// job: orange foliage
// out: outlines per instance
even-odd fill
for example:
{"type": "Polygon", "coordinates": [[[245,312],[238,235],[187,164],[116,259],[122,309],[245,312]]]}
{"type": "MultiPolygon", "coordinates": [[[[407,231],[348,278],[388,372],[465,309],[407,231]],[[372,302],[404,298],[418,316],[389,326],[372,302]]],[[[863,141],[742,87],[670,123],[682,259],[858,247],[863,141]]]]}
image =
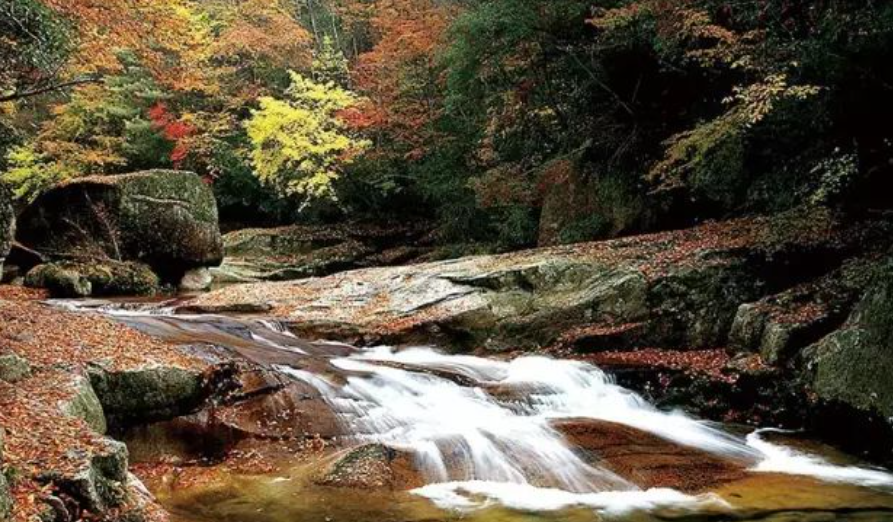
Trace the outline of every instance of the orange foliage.
{"type": "Polygon", "coordinates": [[[218,6],[211,5],[212,9],[217,11],[225,26],[215,40],[213,49],[216,56],[244,57],[256,59],[265,59],[277,67],[296,69],[308,65],[311,58],[311,36],[291,15],[279,0],[244,0],[236,3],[223,2],[218,6]]]}
{"type": "Polygon", "coordinates": [[[74,73],[115,73],[123,69],[116,55],[126,49],[136,54],[159,82],[175,90],[190,90],[213,91],[217,87],[209,79],[201,66],[204,44],[201,31],[197,28],[186,0],[41,0],[47,6],[73,22],[78,32],[78,51],[70,66],[74,73]]]}
{"type": "Polygon", "coordinates": [[[444,41],[445,34],[455,14],[455,8],[433,0],[377,0],[371,4],[361,4],[352,12],[369,14],[368,22],[377,41],[373,49],[358,58],[354,78],[358,86],[371,101],[366,108],[367,117],[393,138],[409,146],[409,157],[421,154],[430,143],[428,125],[440,115],[442,108],[436,63],[436,56],[444,41]]]}

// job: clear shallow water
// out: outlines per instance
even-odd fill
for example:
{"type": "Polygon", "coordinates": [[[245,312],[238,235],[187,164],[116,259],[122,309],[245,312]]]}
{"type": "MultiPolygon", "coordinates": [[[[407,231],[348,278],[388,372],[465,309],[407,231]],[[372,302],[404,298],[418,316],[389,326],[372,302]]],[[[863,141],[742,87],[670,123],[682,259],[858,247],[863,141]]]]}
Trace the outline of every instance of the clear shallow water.
{"type": "MultiPolygon", "coordinates": [[[[318,487],[303,478],[307,470],[295,470],[286,477],[220,477],[215,483],[185,490],[157,490],[163,502],[183,521],[228,520],[248,522],[396,520],[625,520],[893,520],[893,477],[883,469],[833,463],[825,457],[775,443],[768,432],[755,431],[745,436],[730,434],[721,426],[694,419],[681,413],[659,411],[636,394],[614,384],[610,376],[590,364],[539,357],[524,357],[509,361],[445,354],[427,347],[400,350],[384,347],[360,350],[335,343],[306,343],[274,321],[206,316],[172,316],[166,308],[93,304],[87,305],[152,334],[179,342],[219,344],[317,390],[354,444],[381,443],[410,454],[426,485],[404,492],[378,492],[318,487]],[[662,487],[644,488],[612,471],[610,466],[582,455],[579,448],[571,446],[554,423],[567,420],[615,423],[733,462],[749,471],[747,478],[692,495],[662,487]]],[[[66,303],[70,308],[83,309],[84,303],[66,303]]]]}

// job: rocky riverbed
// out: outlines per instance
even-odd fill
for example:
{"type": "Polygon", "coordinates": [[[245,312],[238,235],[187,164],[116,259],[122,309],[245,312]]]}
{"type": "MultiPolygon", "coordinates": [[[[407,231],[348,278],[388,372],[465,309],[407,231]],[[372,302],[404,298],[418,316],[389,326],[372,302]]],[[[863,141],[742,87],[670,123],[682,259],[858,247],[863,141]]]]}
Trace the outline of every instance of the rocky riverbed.
{"type": "Polygon", "coordinates": [[[5,286],[0,294],[0,420],[5,432],[0,507],[16,520],[98,518],[105,520],[237,520],[367,519],[446,520],[473,508],[472,519],[523,520],[517,509],[541,511],[549,521],[646,512],[655,517],[749,517],[761,520],[787,516],[864,520],[885,516],[893,505],[885,487],[890,477],[830,448],[741,425],[799,427],[882,462],[889,461],[888,391],[883,378],[891,277],[886,259],[886,221],[844,224],[830,214],[820,221],[791,216],[706,224],[694,229],[608,242],[391,268],[374,268],[303,281],[235,286],[184,301],[41,303],[46,294],[5,286]],[[737,424],[710,427],[692,417],[663,413],[681,406],[689,414],[737,424]],[[380,345],[439,345],[440,351],[374,348],[380,345]]]}

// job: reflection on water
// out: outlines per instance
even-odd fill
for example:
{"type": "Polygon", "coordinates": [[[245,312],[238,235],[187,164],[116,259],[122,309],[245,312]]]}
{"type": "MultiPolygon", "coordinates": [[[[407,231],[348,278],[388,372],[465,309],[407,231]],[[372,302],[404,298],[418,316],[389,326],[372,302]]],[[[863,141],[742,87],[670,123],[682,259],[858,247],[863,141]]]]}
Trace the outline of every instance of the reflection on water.
{"type": "Polygon", "coordinates": [[[302,484],[298,478],[283,482],[269,477],[231,477],[214,486],[182,491],[159,491],[159,500],[173,511],[174,522],[413,522],[456,521],[479,522],[592,522],[607,520],[630,522],[682,521],[687,522],[727,521],[828,522],[880,522],[893,520],[893,504],[888,495],[869,489],[849,486],[825,484],[809,479],[777,475],[760,475],[719,490],[718,494],[734,506],[734,511],[704,512],[693,513],[684,509],[664,508],[645,512],[597,513],[590,509],[578,508],[541,512],[508,509],[496,504],[484,509],[470,512],[441,510],[419,497],[404,493],[323,488],[302,484]]]}

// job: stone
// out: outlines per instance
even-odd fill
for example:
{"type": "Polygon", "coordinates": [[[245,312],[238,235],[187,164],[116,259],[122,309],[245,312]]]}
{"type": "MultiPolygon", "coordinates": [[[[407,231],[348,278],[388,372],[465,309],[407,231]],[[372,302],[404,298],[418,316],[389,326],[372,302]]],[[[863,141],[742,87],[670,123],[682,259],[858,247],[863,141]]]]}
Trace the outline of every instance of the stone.
{"type": "Polygon", "coordinates": [[[13,353],[0,354],[0,381],[5,381],[13,384],[27,378],[31,375],[31,367],[27,360],[13,353]]]}
{"type": "Polygon", "coordinates": [[[582,419],[557,421],[554,428],[564,435],[570,444],[583,451],[586,458],[596,465],[603,466],[643,489],[656,488],[672,488],[688,493],[698,493],[712,489],[719,485],[737,480],[745,476],[746,462],[738,461],[679,444],[629,426],[605,421],[582,419]]]}
{"type": "Polygon", "coordinates": [[[217,207],[212,190],[194,173],[175,171],[153,170],[122,175],[82,177],[61,183],[40,196],[21,213],[17,238],[23,245],[51,258],[106,258],[125,261],[139,261],[149,265],[166,280],[177,281],[191,268],[219,265],[223,257],[223,245],[218,223],[217,207]]]}
{"type": "Polygon", "coordinates": [[[367,444],[338,453],[313,482],[323,486],[358,489],[380,489],[398,491],[404,491],[423,486],[426,483],[415,468],[412,455],[383,444],[367,444]]]}
{"type": "Polygon", "coordinates": [[[153,295],[160,289],[160,281],[157,275],[145,264],[133,262],[119,262],[106,259],[84,261],[67,261],[37,265],[25,277],[24,284],[29,287],[47,289],[53,297],[65,298],[70,297],[105,296],[134,296],[153,295]]]}
{"type": "Polygon", "coordinates": [[[127,499],[128,487],[128,453],[127,448],[123,443],[106,439],[102,448],[96,450],[81,469],[74,473],[55,478],[54,482],[64,491],[78,502],[80,506],[95,513],[103,513],[113,508],[122,506],[127,499]]]}
{"type": "Polygon", "coordinates": [[[816,394],[821,400],[843,403],[857,410],[876,414],[893,424],[889,419],[893,419],[893,381],[889,380],[893,372],[893,298],[893,260],[888,259],[875,276],[867,291],[842,328],[832,333],[805,350],[802,358],[807,379],[816,394]]]}
{"type": "Polygon", "coordinates": [[[214,277],[209,269],[205,267],[189,270],[180,281],[179,286],[180,289],[188,292],[195,291],[201,291],[208,290],[212,285],[214,281],[214,277]]]}
{"type": "Polygon", "coordinates": [[[373,266],[388,266],[408,263],[431,251],[421,246],[406,247],[424,242],[424,235],[428,228],[426,223],[403,225],[398,224],[384,225],[350,223],[346,224],[316,226],[301,225],[264,229],[245,229],[231,232],[223,236],[226,256],[222,265],[212,271],[217,282],[282,281],[329,275],[341,271],[373,266]]]}
{"type": "Polygon", "coordinates": [[[75,382],[76,393],[70,400],[61,405],[63,413],[83,420],[91,429],[100,434],[105,434],[108,426],[103,408],[88,378],[79,376],[75,382]]]}
{"type": "Polygon", "coordinates": [[[200,407],[211,392],[202,373],[174,367],[153,367],[122,371],[108,371],[98,366],[91,366],[88,371],[91,383],[109,421],[114,425],[136,421],[145,422],[156,419],[163,419],[189,413],[200,407]]]}
{"type": "Polygon", "coordinates": [[[778,365],[787,363],[803,349],[841,326],[870,283],[877,266],[877,260],[869,258],[857,258],[846,262],[843,266],[815,280],[797,285],[782,292],[765,297],[757,302],[743,304],[738,309],[729,334],[729,345],[735,352],[758,352],[768,364],[778,365]]]}
{"type": "Polygon", "coordinates": [[[790,281],[777,281],[776,269],[790,270],[790,265],[821,251],[829,264],[858,238],[831,219],[811,221],[786,217],[742,220],[708,224],[690,229],[618,240],[405,266],[364,269],[326,277],[279,283],[261,283],[224,288],[184,303],[182,310],[216,313],[243,310],[264,310],[285,323],[298,335],[366,344],[432,342],[449,344],[460,349],[486,348],[493,350],[550,347],[579,326],[641,324],[637,337],[667,348],[700,349],[724,347],[739,307],[771,293],[790,281]]]}
{"type": "Polygon", "coordinates": [[[0,183],[0,273],[2,273],[4,263],[11,250],[13,241],[15,236],[16,224],[15,214],[12,202],[12,197],[10,192],[6,186],[0,183]]]}

